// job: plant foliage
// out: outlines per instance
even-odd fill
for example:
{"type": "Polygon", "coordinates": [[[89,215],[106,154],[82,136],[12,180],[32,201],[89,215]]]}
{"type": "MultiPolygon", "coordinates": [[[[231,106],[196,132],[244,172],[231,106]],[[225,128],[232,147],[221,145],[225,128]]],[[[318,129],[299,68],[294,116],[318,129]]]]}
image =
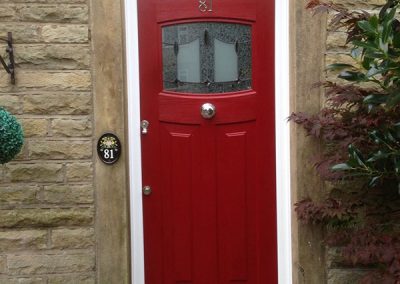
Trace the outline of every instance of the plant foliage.
{"type": "Polygon", "coordinates": [[[21,126],[18,122],[16,118],[4,109],[0,107],[0,164],[6,163],[12,160],[20,151],[23,145],[23,131],[21,126]]]}
{"type": "Polygon", "coordinates": [[[289,119],[303,126],[307,134],[321,140],[324,146],[323,152],[316,162],[316,167],[321,177],[333,183],[333,188],[328,199],[323,202],[318,203],[310,199],[303,200],[296,204],[296,210],[299,219],[306,223],[324,225],[328,229],[327,244],[344,247],[343,254],[348,264],[366,266],[373,270],[363,278],[362,283],[400,283],[400,240],[399,236],[400,198],[400,22],[396,19],[398,15],[399,1],[389,0],[376,15],[363,11],[349,11],[339,6],[317,0],[310,0],[306,7],[316,13],[327,12],[334,13],[330,25],[331,30],[345,29],[347,33],[347,43],[351,49],[349,53],[353,60],[353,64],[336,63],[327,67],[327,72],[338,72],[339,81],[333,82],[328,81],[318,84],[326,88],[327,104],[318,114],[294,113],[289,119]]]}

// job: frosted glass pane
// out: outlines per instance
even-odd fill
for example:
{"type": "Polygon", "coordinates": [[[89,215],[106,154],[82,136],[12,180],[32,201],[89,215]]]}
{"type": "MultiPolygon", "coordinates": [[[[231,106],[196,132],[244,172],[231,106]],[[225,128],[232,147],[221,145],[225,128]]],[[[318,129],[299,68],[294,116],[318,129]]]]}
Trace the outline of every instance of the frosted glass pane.
{"type": "Polygon", "coordinates": [[[179,51],[177,55],[177,76],[179,81],[184,82],[198,83],[201,81],[200,70],[200,44],[199,39],[186,44],[179,45],[179,51]]]}
{"type": "Polygon", "coordinates": [[[223,42],[217,39],[214,40],[215,54],[215,82],[221,82],[236,81],[238,78],[238,57],[236,52],[235,43],[232,44],[223,42]]]}

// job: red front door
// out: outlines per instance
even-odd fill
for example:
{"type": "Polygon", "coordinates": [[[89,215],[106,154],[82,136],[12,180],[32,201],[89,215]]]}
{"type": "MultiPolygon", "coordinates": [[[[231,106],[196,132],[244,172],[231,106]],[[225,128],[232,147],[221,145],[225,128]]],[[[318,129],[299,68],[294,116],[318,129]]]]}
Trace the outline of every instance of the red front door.
{"type": "Polygon", "coordinates": [[[179,283],[210,284],[236,283],[261,284],[277,283],[277,264],[274,119],[274,0],[139,0],[139,27],[141,102],[141,117],[150,123],[142,135],[143,185],[147,186],[143,196],[145,251],[145,278],[147,284],[179,283]]]}

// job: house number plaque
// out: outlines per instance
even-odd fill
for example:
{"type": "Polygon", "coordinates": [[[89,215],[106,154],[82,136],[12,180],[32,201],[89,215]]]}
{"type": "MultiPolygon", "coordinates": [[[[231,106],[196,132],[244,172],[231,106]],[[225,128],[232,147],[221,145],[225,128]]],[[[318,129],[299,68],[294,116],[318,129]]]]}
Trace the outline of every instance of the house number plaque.
{"type": "Polygon", "coordinates": [[[198,6],[200,11],[203,12],[212,12],[212,1],[214,0],[199,0],[199,6],[198,6]]]}
{"type": "Polygon", "coordinates": [[[111,133],[105,133],[99,138],[97,146],[97,150],[99,158],[106,164],[111,165],[117,162],[121,154],[121,144],[117,136],[111,133]]]}

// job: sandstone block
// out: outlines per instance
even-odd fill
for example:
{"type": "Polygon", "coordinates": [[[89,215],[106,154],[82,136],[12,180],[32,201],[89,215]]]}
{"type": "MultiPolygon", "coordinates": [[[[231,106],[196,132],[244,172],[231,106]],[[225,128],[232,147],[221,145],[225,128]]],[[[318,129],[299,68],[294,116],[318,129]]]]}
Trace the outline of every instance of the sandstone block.
{"type": "Polygon", "coordinates": [[[43,41],[41,37],[41,29],[40,25],[32,23],[17,23],[3,22],[0,26],[0,34],[2,35],[6,35],[8,31],[12,31],[13,33],[13,40],[15,43],[22,42],[41,42],[43,41]]]}
{"type": "Polygon", "coordinates": [[[73,159],[88,159],[92,157],[92,142],[90,141],[41,141],[31,141],[29,145],[29,157],[32,159],[46,159],[50,160],[73,159]]]}
{"type": "Polygon", "coordinates": [[[46,284],[46,278],[44,277],[20,277],[16,278],[0,278],[0,284],[46,284]]]}
{"type": "Polygon", "coordinates": [[[49,22],[56,23],[60,22],[75,23],[86,23],[88,19],[88,9],[87,5],[69,5],[63,4],[53,5],[21,4],[15,5],[10,5],[11,8],[16,11],[15,16],[17,21],[30,22],[49,22]]]}
{"type": "MultiPolygon", "coordinates": [[[[7,268],[7,264],[6,257],[4,256],[0,256],[0,274],[2,274],[6,273],[7,268]]],[[[0,282],[1,284],[1,279],[0,282]]]]}
{"type": "Polygon", "coordinates": [[[95,263],[94,253],[88,253],[86,254],[76,254],[68,255],[70,254],[54,255],[17,255],[8,257],[8,265],[10,275],[43,274],[54,274],[58,273],[81,272],[94,271],[95,263]]]}
{"type": "Polygon", "coordinates": [[[327,43],[326,41],[327,46],[326,47],[328,51],[342,51],[350,47],[346,46],[347,34],[343,32],[329,32],[327,38],[327,43]]]}
{"type": "Polygon", "coordinates": [[[38,192],[39,194],[40,187],[35,185],[16,185],[0,185],[0,205],[24,204],[33,204],[38,202],[37,198],[38,192]]]}
{"type": "Polygon", "coordinates": [[[89,184],[85,185],[62,185],[56,184],[58,185],[50,185],[44,187],[43,197],[43,201],[47,203],[56,204],[89,204],[93,203],[93,185],[89,184]]]}
{"type": "Polygon", "coordinates": [[[0,7],[0,21],[10,21],[15,20],[16,16],[15,10],[11,5],[7,5],[1,4],[0,7]]]}
{"type": "Polygon", "coordinates": [[[326,65],[328,65],[336,63],[342,63],[349,64],[355,66],[357,66],[357,62],[348,54],[336,53],[331,53],[327,54],[325,59],[326,61],[326,65]]]}
{"type": "Polygon", "coordinates": [[[52,120],[51,125],[52,132],[53,136],[77,137],[88,137],[92,135],[92,122],[87,117],[82,119],[56,119],[52,120]]]}
{"type": "Polygon", "coordinates": [[[0,106],[1,106],[11,113],[14,114],[19,114],[20,112],[21,107],[20,98],[18,95],[10,95],[4,94],[0,96],[0,106]]]}
{"type": "Polygon", "coordinates": [[[0,250],[1,252],[21,250],[28,250],[45,249],[47,246],[47,230],[23,230],[21,231],[4,231],[0,232],[0,250]]]}
{"type": "Polygon", "coordinates": [[[71,274],[67,275],[52,275],[48,277],[48,284],[94,284],[95,282],[95,276],[91,274],[87,275],[82,275],[71,274]]]}
{"type": "Polygon", "coordinates": [[[49,94],[43,94],[25,95],[23,99],[23,109],[24,113],[39,114],[64,114],[83,115],[91,113],[91,95],[87,93],[78,94],[74,93],[62,94],[53,93],[49,94]]]}
{"type": "Polygon", "coordinates": [[[43,24],[39,23],[5,22],[0,25],[0,34],[5,34],[9,31],[13,31],[13,39],[15,43],[44,43],[42,42],[51,43],[88,43],[89,39],[89,32],[88,25],[82,24],[43,24]]]}
{"type": "Polygon", "coordinates": [[[79,249],[93,247],[95,241],[94,228],[78,228],[76,229],[58,229],[52,230],[51,236],[52,244],[52,249],[79,249]]]}
{"type": "Polygon", "coordinates": [[[71,163],[67,164],[67,171],[66,175],[67,179],[68,182],[75,181],[87,181],[92,179],[93,177],[93,164],[89,162],[84,162],[86,163],[71,163]]]}
{"type": "Polygon", "coordinates": [[[20,119],[20,121],[22,125],[25,137],[43,137],[47,136],[48,132],[48,127],[49,123],[48,120],[44,119],[28,118],[22,118],[24,119],[20,119]]]}
{"type": "Polygon", "coordinates": [[[79,70],[62,72],[58,71],[45,71],[21,70],[18,74],[16,86],[14,86],[9,84],[9,75],[5,72],[0,72],[0,92],[13,92],[31,90],[37,91],[39,89],[45,91],[90,91],[91,87],[91,76],[90,71],[79,70]]]}
{"type": "Polygon", "coordinates": [[[329,269],[328,272],[327,284],[351,284],[358,283],[359,281],[368,271],[364,270],[354,269],[329,269]]]}
{"type": "Polygon", "coordinates": [[[386,2],[386,0],[340,0],[333,0],[332,2],[343,6],[349,9],[366,9],[379,6],[383,6],[386,2]]]}
{"type": "Polygon", "coordinates": [[[6,166],[6,175],[11,182],[61,182],[64,180],[64,176],[63,165],[55,163],[37,163],[33,164],[11,164],[6,166]]]}
{"type": "Polygon", "coordinates": [[[90,47],[86,44],[45,44],[20,44],[15,46],[15,60],[20,67],[20,68],[39,69],[44,69],[49,70],[54,69],[58,70],[67,69],[90,69],[90,47]]]}
{"type": "Polygon", "coordinates": [[[45,227],[64,226],[69,226],[88,225],[92,224],[93,218],[93,208],[86,208],[64,209],[56,208],[58,209],[24,209],[4,210],[0,210],[1,217],[0,220],[0,227],[7,228],[12,228],[28,226],[31,227],[37,227],[41,226],[45,227]]]}
{"type": "Polygon", "coordinates": [[[87,25],[57,25],[51,24],[53,25],[45,25],[42,27],[42,31],[41,35],[44,42],[53,43],[87,43],[89,39],[89,33],[87,25]]]}
{"type": "Polygon", "coordinates": [[[1,0],[5,3],[57,3],[62,4],[66,3],[70,4],[83,3],[87,3],[87,0],[1,0]]]}

